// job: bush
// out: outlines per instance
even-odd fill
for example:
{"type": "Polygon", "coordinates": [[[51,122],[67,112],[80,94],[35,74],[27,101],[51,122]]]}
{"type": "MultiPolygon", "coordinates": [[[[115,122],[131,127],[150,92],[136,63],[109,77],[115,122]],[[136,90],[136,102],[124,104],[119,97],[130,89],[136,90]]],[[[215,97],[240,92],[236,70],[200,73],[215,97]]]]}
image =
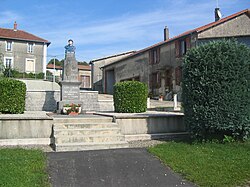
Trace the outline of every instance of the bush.
{"type": "Polygon", "coordinates": [[[44,77],[44,73],[40,72],[42,73],[32,73],[20,72],[14,69],[6,68],[3,73],[4,75],[4,77],[20,78],[24,78],[37,79],[43,79],[44,77]]]}
{"type": "Polygon", "coordinates": [[[148,90],[147,86],[143,83],[135,81],[125,81],[127,82],[122,82],[114,84],[114,102],[115,112],[122,113],[136,113],[145,112],[147,108],[147,102],[148,90]]]}
{"type": "Polygon", "coordinates": [[[5,79],[0,79],[0,112],[3,113],[10,113],[12,114],[23,113],[25,108],[25,103],[26,87],[25,83],[22,82],[17,80],[10,79],[4,78],[5,79]]]}
{"type": "Polygon", "coordinates": [[[192,134],[193,135],[198,138],[207,139],[214,138],[223,139],[224,135],[233,136],[239,139],[244,139],[250,136],[250,48],[235,41],[225,40],[213,42],[191,49],[187,54],[185,58],[183,70],[183,102],[185,117],[185,122],[189,127],[192,134]]]}

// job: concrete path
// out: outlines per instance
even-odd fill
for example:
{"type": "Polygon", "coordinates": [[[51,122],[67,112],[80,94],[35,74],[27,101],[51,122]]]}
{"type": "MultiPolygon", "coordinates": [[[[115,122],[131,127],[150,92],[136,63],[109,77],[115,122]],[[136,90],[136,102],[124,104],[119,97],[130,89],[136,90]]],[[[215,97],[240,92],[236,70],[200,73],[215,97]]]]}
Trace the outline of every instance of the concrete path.
{"type": "Polygon", "coordinates": [[[115,150],[87,151],[83,152],[47,153],[48,157],[48,168],[51,181],[53,187],[140,187],[144,186],[151,187],[172,187],[181,186],[190,187],[194,185],[184,180],[178,175],[174,173],[168,168],[161,164],[159,160],[148,153],[146,149],[117,149],[115,150]]]}

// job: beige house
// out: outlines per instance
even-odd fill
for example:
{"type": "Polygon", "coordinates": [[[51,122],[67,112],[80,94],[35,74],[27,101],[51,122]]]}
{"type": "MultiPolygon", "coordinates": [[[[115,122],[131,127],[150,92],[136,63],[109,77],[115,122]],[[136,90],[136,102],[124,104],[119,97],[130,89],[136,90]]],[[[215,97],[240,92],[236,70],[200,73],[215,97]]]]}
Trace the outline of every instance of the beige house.
{"type": "MultiPolygon", "coordinates": [[[[81,83],[80,88],[83,89],[91,89],[91,67],[87,65],[78,65],[79,75],[78,74],[78,79],[81,83]]],[[[62,77],[62,66],[55,66],[52,64],[48,64],[47,67],[47,71],[51,72],[53,76],[54,74],[56,78],[56,80],[61,81],[62,77]]]]}
{"type": "Polygon", "coordinates": [[[2,59],[1,59],[3,63],[6,68],[12,68],[17,70],[21,72],[34,73],[40,73],[42,72],[46,75],[47,53],[47,48],[50,44],[50,42],[46,40],[22,30],[18,30],[16,22],[14,24],[14,28],[12,29],[0,28],[0,51],[2,59]]]}
{"type": "Polygon", "coordinates": [[[155,96],[164,95],[166,99],[172,99],[173,92],[181,94],[182,66],[183,57],[189,49],[210,41],[226,38],[233,38],[250,46],[250,11],[247,9],[224,18],[192,30],[188,31],[169,39],[168,34],[168,28],[165,29],[165,40],[159,43],[136,52],[126,57],[109,64],[102,67],[103,71],[104,88],[104,92],[112,94],[113,90],[112,88],[114,83],[129,80],[137,80],[147,84],[151,93],[155,96]]]}
{"type": "Polygon", "coordinates": [[[101,67],[107,65],[108,65],[114,62],[115,61],[119,60],[132,54],[136,52],[134,51],[129,51],[127,52],[121,53],[110,56],[105,57],[96,59],[90,61],[91,66],[92,78],[92,86],[93,90],[98,91],[100,92],[98,93],[103,93],[104,90],[103,85],[103,81],[102,76],[103,78],[102,71],[101,67]]]}

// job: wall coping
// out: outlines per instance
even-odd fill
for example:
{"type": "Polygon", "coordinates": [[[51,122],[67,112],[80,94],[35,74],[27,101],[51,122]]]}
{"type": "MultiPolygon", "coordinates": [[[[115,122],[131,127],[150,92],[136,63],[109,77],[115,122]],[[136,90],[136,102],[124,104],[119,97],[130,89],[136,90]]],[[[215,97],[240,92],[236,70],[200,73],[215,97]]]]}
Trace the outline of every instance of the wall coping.
{"type": "Polygon", "coordinates": [[[53,118],[47,115],[48,114],[44,111],[25,111],[24,114],[0,114],[0,120],[53,120],[53,118]]]}
{"type": "Polygon", "coordinates": [[[105,116],[112,117],[116,119],[133,119],[150,118],[158,118],[175,117],[183,117],[184,115],[184,113],[176,112],[164,112],[150,111],[146,111],[148,112],[140,113],[124,113],[106,112],[97,112],[94,114],[105,116]]]}

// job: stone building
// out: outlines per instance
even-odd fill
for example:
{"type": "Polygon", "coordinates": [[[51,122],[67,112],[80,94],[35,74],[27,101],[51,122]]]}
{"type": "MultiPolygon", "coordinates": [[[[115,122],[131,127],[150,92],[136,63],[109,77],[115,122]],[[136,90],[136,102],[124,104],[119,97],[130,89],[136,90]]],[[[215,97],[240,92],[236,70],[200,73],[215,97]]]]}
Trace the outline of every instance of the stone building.
{"type": "MultiPolygon", "coordinates": [[[[83,89],[90,89],[91,87],[91,67],[87,65],[78,65],[79,75],[78,74],[78,79],[81,83],[80,88],[83,89]]],[[[61,81],[62,77],[62,66],[55,66],[55,68],[53,64],[48,64],[47,67],[47,71],[48,71],[55,75],[56,79],[56,80],[61,81]]]]}
{"type": "Polygon", "coordinates": [[[10,29],[0,28],[0,52],[2,59],[1,59],[5,67],[15,69],[21,72],[34,73],[40,73],[42,72],[46,74],[47,54],[47,48],[50,44],[50,42],[46,40],[22,30],[18,30],[16,22],[14,24],[14,28],[10,29]]]}
{"type": "Polygon", "coordinates": [[[102,72],[101,67],[112,63],[113,62],[121,59],[130,55],[134,53],[136,51],[130,51],[122,53],[121,53],[110,56],[105,57],[97,59],[96,59],[90,61],[92,74],[92,86],[93,90],[100,92],[98,93],[103,93],[103,85],[102,72]]]}
{"type": "Polygon", "coordinates": [[[127,80],[137,80],[147,84],[151,93],[155,96],[164,95],[166,99],[171,99],[173,93],[177,93],[181,94],[182,66],[183,57],[188,50],[205,42],[221,39],[234,38],[250,46],[250,10],[247,9],[195,29],[188,31],[169,39],[168,30],[166,27],[164,31],[164,41],[136,52],[126,57],[103,66],[104,93],[113,93],[112,87],[114,83],[127,80]]]}

